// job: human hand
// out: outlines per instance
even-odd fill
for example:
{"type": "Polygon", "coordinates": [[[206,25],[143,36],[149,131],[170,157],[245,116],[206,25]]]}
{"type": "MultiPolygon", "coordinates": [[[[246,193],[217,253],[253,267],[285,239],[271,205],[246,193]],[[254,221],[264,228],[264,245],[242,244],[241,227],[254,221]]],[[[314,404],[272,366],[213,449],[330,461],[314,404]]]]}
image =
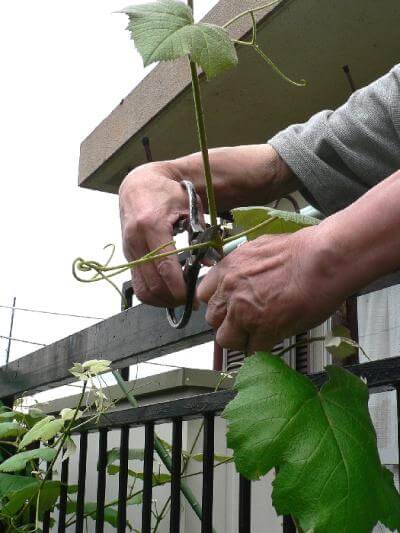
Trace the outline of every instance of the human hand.
{"type": "MultiPolygon", "coordinates": [[[[142,257],[151,251],[173,239],[173,226],[179,219],[188,217],[188,199],[187,192],[176,179],[173,166],[165,163],[152,163],[138,168],[131,172],[125,179],[120,189],[120,210],[124,253],[127,259],[131,261],[142,257]]],[[[145,303],[162,307],[174,307],[185,302],[186,296],[186,288],[181,268],[176,255],[167,257],[136,267],[132,276],[135,295],[145,303]]],[[[175,249],[172,244],[161,251],[164,252],[175,249]]]]}
{"type": "Polygon", "coordinates": [[[264,236],[243,245],[226,257],[208,273],[198,288],[198,298],[208,303],[206,320],[217,331],[216,340],[222,347],[250,352],[258,350],[270,350],[284,338],[305,331],[321,323],[335,311],[346,296],[340,289],[340,280],[332,276],[332,258],[318,234],[318,226],[304,229],[290,235],[264,236]]]}

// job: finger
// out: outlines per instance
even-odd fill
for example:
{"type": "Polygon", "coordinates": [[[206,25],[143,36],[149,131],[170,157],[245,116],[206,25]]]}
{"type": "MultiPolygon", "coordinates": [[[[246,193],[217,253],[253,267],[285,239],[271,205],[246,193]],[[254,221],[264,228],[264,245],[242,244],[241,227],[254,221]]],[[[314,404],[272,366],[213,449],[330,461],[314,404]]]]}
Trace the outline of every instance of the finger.
{"type": "Polygon", "coordinates": [[[219,287],[214,294],[210,299],[208,303],[205,318],[208,324],[209,324],[216,330],[220,327],[226,316],[227,312],[227,301],[225,295],[221,291],[219,287]]]}
{"type": "Polygon", "coordinates": [[[248,342],[249,339],[248,332],[239,327],[232,321],[227,316],[217,331],[216,340],[217,343],[224,348],[245,351],[247,350],[248,342]]]}
{"type": "Polygon", "coordinates": [[[161,307],[168,307],[168,301],[163,299],[152,295],[140,271],[139,267],[132,272],[132,285],[134,294],[142,301],[150,305],[161,307]]]}
{"type": "MultiPolygon", "coordinates": [[[[151,305],[164,307],[173,306],[175,302],[170,291],[163,281],[158,269],[153,261],[139,266],[134,269],[134,288],[136,296],[143,302],[151,305]]],[[[166,229],[159,232],[160,238],[158,242],[154,243],[155,239],[153,238],[149,246],[146,236],[144,232],[136,234],[134,256],[137,258],[143,257],[151,251],[172,238],[172,229],[170,235],[166,229]],[[165,239],[162,243],[160,239],[165,239]]]]}
{"type": "Polygon", "coordinates": [[[201,199],[199,195],[197,193],[197,201],[199,218],[200,222],[203,226],[204,228],[206,225],[204,211],[203,205],[201,199]]]}
{"type": "Polygon", "coordinates": [[[197,296],[201,301],[208,302],[212,296],[213,296],[217,289],[220,277],[221,268],[220,263],[214,267],[212,267],[199,285],[197,289],[197,296]]]}
{"type": "MultiPolygon", "coordinates": [[[[160,281],[161,295],[159,292],[155,294],[167,299],[170,305],[175,306],[185,303],[186,299],[187,291],[182,269],[179,263],[178,255],[172,255],[155,261],[149,264],[153,266],[160,281]]],[[[148,247],[152,250],[172,239],[172,234],[173,230],[171,225],[170,232],[165,230],[161,232],[150,231],[147,236],[148,247]]],[[[176,250],[175,245],[169,245],[159,253],[163,253],[176,250]]]]}

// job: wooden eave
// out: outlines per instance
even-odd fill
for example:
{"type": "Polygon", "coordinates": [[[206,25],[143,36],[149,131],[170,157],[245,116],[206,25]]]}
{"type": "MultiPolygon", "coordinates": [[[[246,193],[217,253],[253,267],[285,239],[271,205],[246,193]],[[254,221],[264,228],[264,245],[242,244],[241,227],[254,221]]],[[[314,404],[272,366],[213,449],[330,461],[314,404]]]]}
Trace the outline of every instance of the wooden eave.
{"type": "MultiPolygon", "coordinates": [[[[361,87],[384,73],[399,61],[400,51],[398,32],[400,17],[400,3],[395,0],[336,0],[282,0],[278,6],[259,13],[260,28],[258,34],[261,46],[286,74],[296,80],[303,78],[307,80],[306,88],[295,87],[284,81],[249,48],[238,47],[239,66],[209,82],[201,74],[201,82],[210,146],[262,143],[275,133],[290,124],[303,121],[321,109],[337,107],[347,99],[350,93],[350,85],[341,67],[348,64],[356,86],[361,87]]],[[[186,59],[171,63],[160,63],[82,143],[79,170],[79,186],[116,193],[123,178],[128,171],[146,161],[142,141],[143,137],[149,137],[154,158],[158,160],[170,159],[198,150],[190,84],[190,76],[186,59]]],[[[255,0],[221,0],[204,19],[208,22],[222,24],[237,14],[262,2],[255,0]]],[[[251,29],[250,19],[246,16],[232,27],[230,33],[234,39],[243,39],[249,36],[251,29]]]]}

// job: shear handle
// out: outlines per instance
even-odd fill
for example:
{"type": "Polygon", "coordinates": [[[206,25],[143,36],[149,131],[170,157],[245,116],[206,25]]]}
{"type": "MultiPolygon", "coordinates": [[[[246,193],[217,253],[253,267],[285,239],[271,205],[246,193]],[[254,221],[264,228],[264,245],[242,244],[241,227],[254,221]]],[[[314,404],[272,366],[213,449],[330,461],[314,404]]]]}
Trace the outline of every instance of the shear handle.
{"type": "MultiPolygon", "coordinates": [[[[182,314],[178,317],[174,308],[166,308],[167,317],[169,324],[176,329],[180,329],[186,326],[190,319],[192,312],[197,281],[201,265],[200,254],[196,251],[190,253],[185,262],[183,273],[187,291],[185,306],[182,314]]],[[[176,228],[177,232],[188,230],[188,239],[189,245],[195,244],[202,236],[204,229],[200,222],[197,197],[196,191],[193,185],[190,181],[184,180],[180,183],[185,187],[188,194],[189,206],[189,217],[176,228]]]]}

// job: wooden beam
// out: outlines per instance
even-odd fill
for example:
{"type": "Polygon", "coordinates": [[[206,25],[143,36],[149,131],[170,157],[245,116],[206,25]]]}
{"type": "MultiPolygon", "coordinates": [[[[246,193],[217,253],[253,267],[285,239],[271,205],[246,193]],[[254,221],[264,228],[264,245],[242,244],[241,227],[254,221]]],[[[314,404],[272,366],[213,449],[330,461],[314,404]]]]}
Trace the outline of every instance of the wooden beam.
{"type": "Polygon", "coordinates": [[[43,348],[11,363],[6,367],[0,368],[0,400],[28,392],[46,390],[52,387],[67,383],[73,380],[69,370],[75,362],[83,362],[90,359],[108,359],[112,361],[114,369],[152,359],[213,340],[213,332],[204,319],[204,306],[194,315],[187,327],[182,330],[175,330],[168,324],[165,314],[165,310],[144,305],[139,305],[43,348]]]}

